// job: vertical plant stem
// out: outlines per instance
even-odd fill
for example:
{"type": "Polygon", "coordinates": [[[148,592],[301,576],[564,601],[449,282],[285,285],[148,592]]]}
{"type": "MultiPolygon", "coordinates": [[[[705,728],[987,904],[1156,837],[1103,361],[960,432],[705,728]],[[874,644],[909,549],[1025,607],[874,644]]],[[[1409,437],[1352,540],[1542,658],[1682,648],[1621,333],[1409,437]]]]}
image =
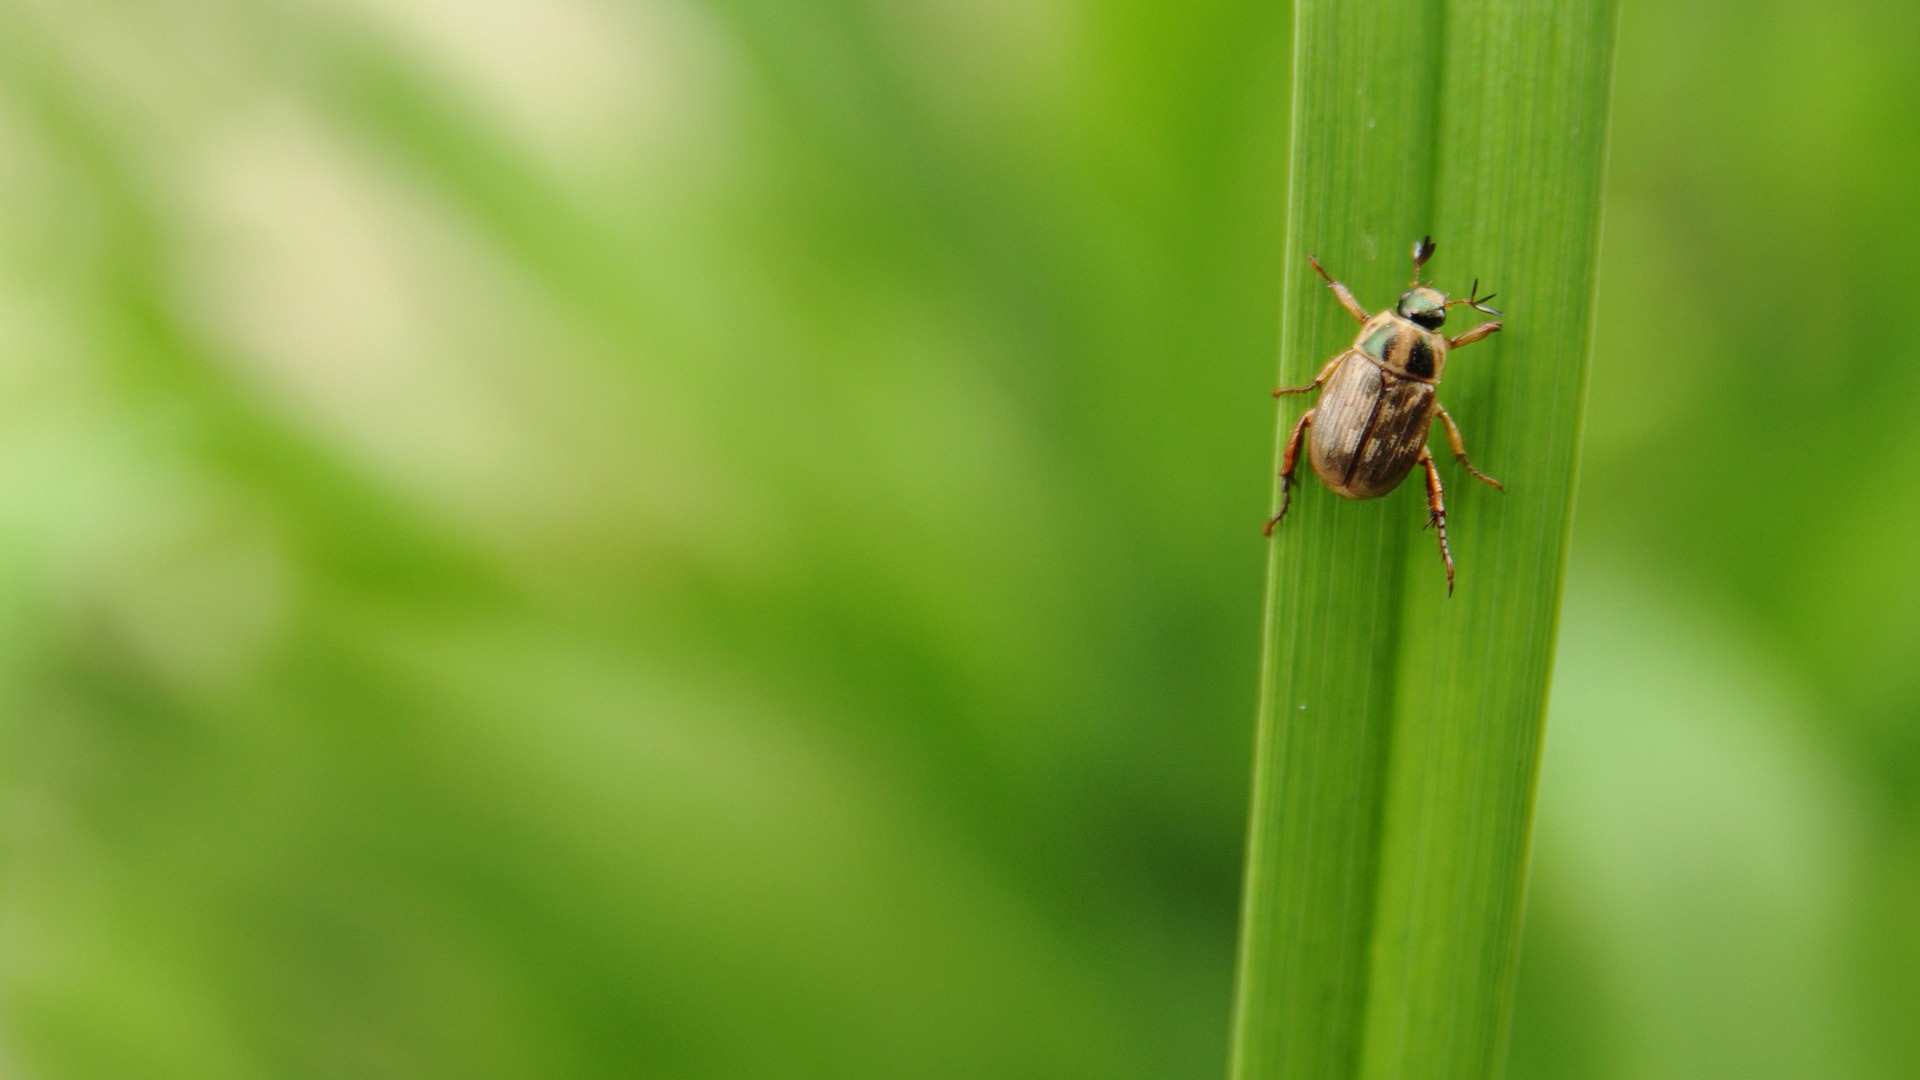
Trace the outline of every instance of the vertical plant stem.
{"type": "Polygon", "coordinates": [[[1456,482],[1456,537],[1474,582],[1449,602],[1438,588],[1408,593],[1385,812],[1363,1077],[1485,1077],[1497,1075],[1503,1057],[1517,961],[1535,780],[1566,547],[1591,331],[1615,11],[1609,1],[1521,4],[1498,0],[1450,0],[1444,38],[1462,60],[1445,68],[1435,227],[1452,242],[1450,266],[1485,273],[1513,315],[1495,350],[1462,353],[1442,394],[1474,439],[1472,449],[1509,484],[1505,494],[1456,482]]]}
{"type": "MultiPolygon", "coordinates": [[[[1348,503],[1305,478],[1272,548],[1268,626],[1231,1065],[1233,1078],[1494,1077],[1501,1066],[1513,990],[1534,785],[1567,535],[1590,335],[1615,7],[1613,0],[1467,0],[1352,3],[1297,2],[1287,269],[1282,311],[1282,383],[1298,386],[1352,339],[1355,327],[1304,262],[1312,250],[1374,310],[1387,306],[1404,286],[1410,242],[1431,231],[1441,248],[1426,275],[1459,296],[1477,275],[1499,293],[1507,330],[1452,357],[1441,391],[1479,465],[1508,482],[1502,495],[1443,465],[1460,586],[1449,600],[1416,478],[1385,499],[1348,503]]],[[[1288,398],[1282,408],[1281,440],[1310,400],[1288,398]]]]}
{"type": "MultiPolygon", "coordinates": [[[[1231,1070],[1235,1077],[1320,1077],[1353,1075],[1365,1005],[1368,958],[1405,553],[1413,528],[1377,505],[1347,502],[1319,488],[1304,465],[1290,514],[1275,535],[1270,558],[1269,614],[1231,1070]]],[[[1406,286],[1408,248],[1427,223],[1432,202],[1438,56],[1429,43],[1440,31],[1439,1],[1366,0],[1341,5],[1303,1],[1296,6],[1292,139],[1281,341],[1283,385],[1306,384],[1326,358],[1352,340],[1357,328],[1305,262],[1313,251],[1367,303],[1380,306],[1406,286]]],[[[1307,403],[1292,396],[1282,406],[1281,442],[1307,403]]]]}

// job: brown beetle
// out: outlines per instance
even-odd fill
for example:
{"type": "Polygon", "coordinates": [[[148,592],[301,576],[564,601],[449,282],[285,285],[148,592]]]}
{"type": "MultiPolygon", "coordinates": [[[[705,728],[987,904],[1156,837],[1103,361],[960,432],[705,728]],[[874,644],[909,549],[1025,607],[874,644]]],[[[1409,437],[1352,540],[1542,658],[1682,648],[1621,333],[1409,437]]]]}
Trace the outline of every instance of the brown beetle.
{"type": "Polygon", "coordinates": [[[1499,489],[1502,485],[1470,464],[1457,426],[1436,397],[1449,350],[1480,340],[1503,328],[1499,321],[1484,322],[1451,339],[1439,333],[1449,307],[1463,305],[1497,317],[1502,313],[1485,305],[1493,296],[1479,297],[1477,279],[1468,299],[1452,299],[1419,281],[1420,270],[1436,250],[1430,237],[1423,237],[1413,248],[1414,278],[1394,309],[1369,315],[1344,285],[1327,274],[1315,256],[1307,256],[1344,308],[1364,325],[1351,347],[1328,362],[1309,385],[1274,390],[1275,397],[1326,388],[1319,401],[1300,418],[1287,440],[1281,463],[1282,503],[1264,529],[1269,537],[1288,510],[1300,442],[1311,426],[1310,458],[1314,472],[1336,493],[1352,499],[1377,498],[1396,488],[1417,463],[1424,466],[1428,490],[1429,522],[1436,530],[1451,596],[1455,568],[1446,540],[1444,495],[1437,469],[1426,444],[1435,415],[1443,422],[1452,452],[1469,474],[1499,489]]]}

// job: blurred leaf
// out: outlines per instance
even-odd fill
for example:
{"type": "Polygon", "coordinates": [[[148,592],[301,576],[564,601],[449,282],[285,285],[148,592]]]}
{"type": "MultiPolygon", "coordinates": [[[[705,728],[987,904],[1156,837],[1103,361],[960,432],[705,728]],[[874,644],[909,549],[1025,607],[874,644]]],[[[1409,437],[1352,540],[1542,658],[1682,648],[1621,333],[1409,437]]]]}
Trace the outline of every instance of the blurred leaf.
{"type": "MultiPolygon", "coordinates": [[[[1526,960],[1522,991],[1534,989],[1541,975],[1561,981],[1562,1000],[1527,1001],[1537,1015],[1556,1006],[1569,1011],[1550,1020],[1585,1028],[1584,1046],[1533,1042],[1523,1056],[1516,1039],[1515,1077],[1560,1078],[1584,1064],[1589,1074],[1661,1080],[1859,1076],[1867,1055],[1846,1017],[1841,910],[1848,887],[1863,874],[1864,801],[1846,786],[1836,758],[1803,727],[1811,700],[1786,667],[1760,649],[1734,624],[1700,611],[1684,586],[1652,590],[1631,571],[1590,560],[1570,577],[1541,786],[1536,891],[1563,956],[1557,973],[1526,960]],[[1578,945],[1564,940],[1569,920],[1587,929],[1578,945]]],[[[1527,949],[1537,941],[1530,919],[1527,949]]]]}

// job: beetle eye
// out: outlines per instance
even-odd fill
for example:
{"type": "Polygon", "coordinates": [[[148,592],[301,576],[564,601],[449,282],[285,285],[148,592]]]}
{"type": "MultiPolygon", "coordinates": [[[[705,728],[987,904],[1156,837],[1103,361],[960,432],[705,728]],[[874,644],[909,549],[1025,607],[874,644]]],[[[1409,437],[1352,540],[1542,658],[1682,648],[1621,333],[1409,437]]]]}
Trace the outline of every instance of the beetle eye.
{"type": "Polygon", "coordinates": [[[1408,313],[1404,313],[1404,317],[1425,329],[1432,330],[1440,328],[1444,323],[1446,316],[1444,308],[1435,308],[1408,313]]]}

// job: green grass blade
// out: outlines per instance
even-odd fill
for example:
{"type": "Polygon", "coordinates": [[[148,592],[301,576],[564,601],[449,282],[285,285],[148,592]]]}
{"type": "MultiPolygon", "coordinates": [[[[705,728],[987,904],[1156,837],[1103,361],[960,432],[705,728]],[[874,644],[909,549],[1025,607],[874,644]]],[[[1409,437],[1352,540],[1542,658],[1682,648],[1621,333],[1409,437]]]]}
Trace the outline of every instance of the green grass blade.
{"type": "MultiPolygon", "coordinates": [[[[1403,568],[1411,529],[1406,518],[1304,487],[1272,546],[1267,644],[1232,1062],[1235,1077],[1352,1076],[1364,1010],[1387,736],[1390,728],[1403,568]]],[[[1311,1],[1296,5],[1292,150],[1281,340],[1285,384],[1304,384],[1356,329],[1304,260],[1311,250],[1371,304],[1398,294],[1409,272],[1407,249],[1432,215],[1438,57],[1441,6],[1373,0],[1339,6],[1311,1]]],[[[1280,438],[1303,406],[1289,398],[1280,438]]]]}
{"type": "MultiPolygon", "coordinates": [[[[1427,275],[1457,294],[1479,275],[1509,313],[1505,332],[1454,357],[1442,392],[1479,464],[1508,483],[1504,496],[1443,465],[1461,587],[1449,601],[1416,480],[1382,501],[1348,503],[1307,480],[1272,548],[1268,626],[1231,1071],[1236,1080],[1357,1077],[1490,1077],[1498,1073],[1511,1005],[1533,788],[1566,541],[1591,322],[1614,18],[1613,0],[1340,4],[1303,0],[1296,7],[1293,137],[1282,330],[1282,382],[1298,386],[1350,339],[1355,328],[1304,263],[1312,250],[1372,308],[1385,307],[1405,284],[1410,241],[1431,231],[1441,248],[1427,275]]],[[[1282,410],[1281,439],[1306,404],[1294,398],[1282,410]]]]}

